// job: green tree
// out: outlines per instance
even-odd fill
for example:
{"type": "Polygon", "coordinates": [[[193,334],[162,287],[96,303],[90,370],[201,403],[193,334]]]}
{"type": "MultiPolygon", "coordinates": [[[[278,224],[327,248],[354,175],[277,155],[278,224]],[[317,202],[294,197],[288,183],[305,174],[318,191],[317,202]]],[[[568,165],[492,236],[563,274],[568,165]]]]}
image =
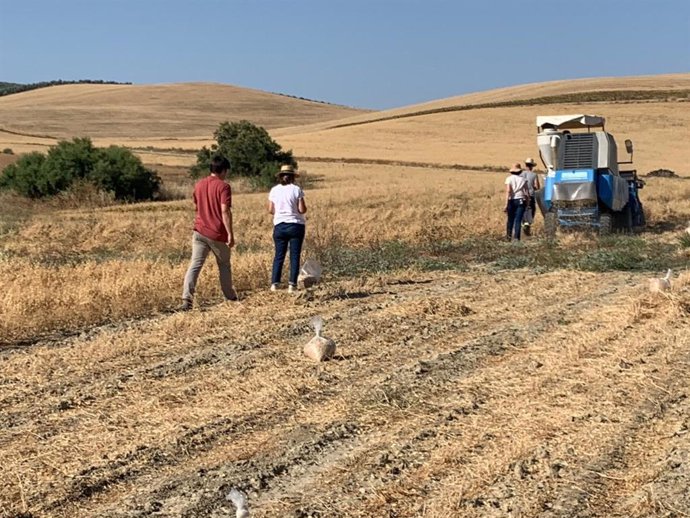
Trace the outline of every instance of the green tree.
{"type": "Polygon", "coordinates": [[[222,122],[214,133],[215,144],[210,148],[203,147],[197,154],[197,164],[189,171],[193,177],[197,177],[207,172],[210,161],[213,155],[220,154],[229,160],[231,164],[231,174],[250,178],[256,186],[270,185],[274,182],[275,174],[282,164],[289,164],[297,168],[297,163],[294,158],[291,151],[283,151],[280,145],[272,139],[266,130],[246,120],[236,122],[222,122]]]}
{"type": "Polygon", "coordinates": [[[209,167],[213,156],[217,151],[218,147],[217,144],[213,144],[210,149],[204,145],[196,154],[197,160],[196,164],[189,171],[191,177],[195,179],[209,173],[209,167]]]}

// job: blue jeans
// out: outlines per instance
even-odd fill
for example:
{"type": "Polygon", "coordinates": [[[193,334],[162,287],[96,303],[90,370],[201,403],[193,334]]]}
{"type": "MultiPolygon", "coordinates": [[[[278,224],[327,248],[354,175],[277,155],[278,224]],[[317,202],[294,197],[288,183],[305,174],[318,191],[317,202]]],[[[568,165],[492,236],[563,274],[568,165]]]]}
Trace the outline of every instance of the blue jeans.
{"type": "Polygon", "coordinates": [[[274,226],[273,237],[275,245],[275,253],[272,272],[272,284],[280,283],[282,270],[286,254],[289,246],[290,254],[290,265],[289,284],[296,286],[299,272],[300,256],[305,234],[305,225],[296,223],[281,223],[274,226]]]}
{"type": "Polygon", "coordinates": [[[525,210],[527,207],[526,200],[522,199],[511,199],[508,204],[507,215],[507,225],[506,229],[508,238],[514,237],[516,240],[520,240],[522,220],[524,215],[525,210]]]}

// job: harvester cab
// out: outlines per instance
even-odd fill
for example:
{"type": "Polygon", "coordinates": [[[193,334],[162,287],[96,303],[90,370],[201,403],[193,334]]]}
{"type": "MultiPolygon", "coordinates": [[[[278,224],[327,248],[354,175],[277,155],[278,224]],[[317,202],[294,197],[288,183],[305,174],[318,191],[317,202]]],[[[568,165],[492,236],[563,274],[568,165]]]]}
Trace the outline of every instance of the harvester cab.
{"type": "Polygon", "coordinates": [[[548,237],[554,237],[557,227],[573,227],[596,228],[600,234],[608,234],[614,231],[630,232],[636,227],[643,227],[645,223],[644,212],[637,193],[645,183],[638,178],[635,170],[620,171],[619,165],[632,163],[633,146],[630,140],[625,141],[630,160],[622,162],[618,161],[617,145],[613,136],[605,131],[605,118],[598,116],[580,115],[540,116],[536,120],[538,131],[537,140],[540,156],[547,170],[543,191],[537,199],[545,220],[545,231],[548,237]]]}

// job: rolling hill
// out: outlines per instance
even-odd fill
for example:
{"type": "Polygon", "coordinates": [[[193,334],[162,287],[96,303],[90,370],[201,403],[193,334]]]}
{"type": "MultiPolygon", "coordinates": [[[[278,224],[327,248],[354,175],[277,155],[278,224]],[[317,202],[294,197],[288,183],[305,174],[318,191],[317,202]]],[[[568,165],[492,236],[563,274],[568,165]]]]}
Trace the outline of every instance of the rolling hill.
{"type": "Polygon", "coordinates": [[[72,85],[53,87],[0,98],[0,147],[9,147],[18,152],[44,149],[60,138],[89,135],[100,145],[121,144],[137,150],[148,164],[188,165],[194,160],[191,152],[212,141],[212,133],[220,121],[246,118],[267,128],[285,148],[292,149],[299,158],[356,162],[413,163],[497,169],[536,154],[534,122],[537,115],[587,112],[606,116],[608,129],[620,140],[630,137],[636,145],[635,162],[641,172],[663,167],[690,177],[690,153],[686,144],[690,131],[690,73],[649,76],[584,79],[517,85],[378,112],[371,112],[225,85],[202,83],[159,85],[72,85]]]}
{"type": "Polygon", "coordinates": [[[0,128],[14,133],[61,138],[86,135],[96,138],[147,138],[208,137],[221,121],[247,119],[268,129],[309,124],[344,118],[363,111],[356,109],[234,86],[208,83],[182,83],[153,85],[103,85],[81,84],[50,87],[12,95],[0,98],[0,128]]]}
{"type": "Polygon", "coordinates": [[[412,162],[450,165],[457,164],[475,167],[506,167],[511,163],[537,154],[535,140],[535,119],[537,115],[571,113],[595,113],[607,117],[607,129],[620,139],[631,138],[636,146],[635,162],[640,171],[663,167],[673,169],[684,175],[690,175],[690,153],[686,144],[690,130],[690,73],[658,76],[588,79],[515,86],[381,112],[360,115],[336,122],[282,129],[273,133],[280,142],[301,157],[345,159],[349,161],[369,161],[412,162]]]}

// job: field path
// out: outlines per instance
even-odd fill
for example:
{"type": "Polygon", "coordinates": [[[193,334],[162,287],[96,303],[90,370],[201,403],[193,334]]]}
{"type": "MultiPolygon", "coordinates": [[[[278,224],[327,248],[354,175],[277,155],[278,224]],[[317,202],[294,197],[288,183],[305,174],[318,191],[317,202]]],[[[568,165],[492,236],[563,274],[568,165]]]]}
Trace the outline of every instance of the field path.
{"type": "Polygon", "coordinates": [[[640,288],[645,278],[629,273],[494,271],[479,268],[463,272],[414,273],[338,282],[321,286],[311,296],[294,299],[284,294],[254,293],[241,303],[106,326],[89,333],[6,353],[0,363],[0,517],[53,517],[234,516],[224,496],[232,486],[248,492],[252,516],[324,517],[329,516],[531,516],[564,517],[685,516],[689,509],[690,449],[687,444],[689,307],[679,297],[653,297],[640,288]],[[333,361],[314,365],[300,351],[313,334],[307,323],[312,315],[323,315],[326,334],[336,340],[340,355],[333,361]]]}

